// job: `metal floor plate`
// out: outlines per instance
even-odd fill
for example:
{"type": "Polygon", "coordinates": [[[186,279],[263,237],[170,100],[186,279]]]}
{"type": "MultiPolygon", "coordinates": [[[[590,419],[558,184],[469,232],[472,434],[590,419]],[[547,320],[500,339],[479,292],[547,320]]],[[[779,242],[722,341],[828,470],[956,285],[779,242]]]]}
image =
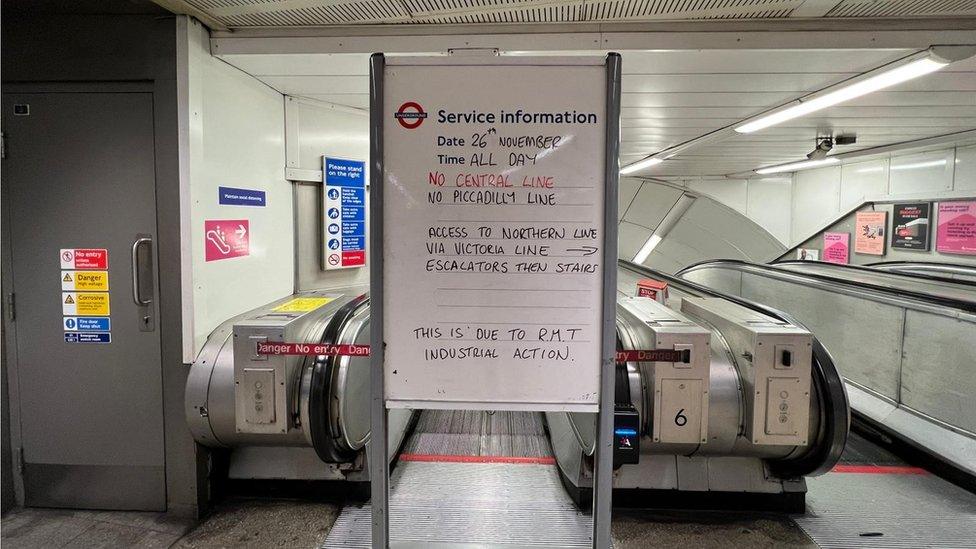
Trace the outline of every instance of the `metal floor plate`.
{"type": "Polygon", "coordinates": [[[930,474],[869,474],[832,473],[808,479],[807,514],[793,519],[823,549],[860,547],[873,548],[976,548],[976,495],[930,474]]]}
{"type": "Polygon", "coordinates": [[[542,414],[530,412],[498,412],[437,410],[427,410],[422,412],[414,432],[402,449],[405,454],[475,456],[552,457],[552,450],[544,428],[542,414]]]}
{"type": "MultiPolygon", "coordinates": [[[[391,544],[411,544],[416,547],[444,546],[459,547],[525,547],[582,548],[591,546],[591,516],[578,510],[563,488],[555,465],[426,461],[400,461],[391,475],[390,514],[391,544]]],[[[533,413],[425,411],[403,452],[423,455],[502,456],[551,457],[551,449],[544,433],[541,415],[533,413]]],[[[328,549],[370,548],[371,508],[367,505],[345,507],[322,547],[328,549]]]]}

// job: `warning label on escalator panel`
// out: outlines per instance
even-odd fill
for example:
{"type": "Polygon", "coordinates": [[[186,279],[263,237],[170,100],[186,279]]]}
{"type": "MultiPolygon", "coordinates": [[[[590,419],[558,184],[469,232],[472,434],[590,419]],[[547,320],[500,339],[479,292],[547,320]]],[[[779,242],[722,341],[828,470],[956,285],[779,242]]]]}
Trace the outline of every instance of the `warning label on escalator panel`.
{"type": "Polygon", "coordinates": [[[204,232],[205,260],[208,262],[245,256],[250,255],[249,240],[250,236],[249,229],[249,220],[205,220],[204,232]]]}
{"type": "Polygon", "coordinates": [[[305,297],[303,298],[294,298],[272,309],[276,312],[309,312],[317,309],[327,304],[335,299],[330,297],[305,297]]]}

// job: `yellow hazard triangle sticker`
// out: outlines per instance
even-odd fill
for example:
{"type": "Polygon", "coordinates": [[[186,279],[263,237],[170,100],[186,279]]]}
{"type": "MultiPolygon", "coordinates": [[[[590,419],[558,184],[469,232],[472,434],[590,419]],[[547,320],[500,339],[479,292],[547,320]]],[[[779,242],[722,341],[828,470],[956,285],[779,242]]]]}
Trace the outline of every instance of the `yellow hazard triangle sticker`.
{"type": "Polygon", "coordinates": [[[63,282],[71,282],[72,280],[71,275],[67,273],[64,275],[63,282]]]}
{"type": "Polygon", "coordinates": [[[64,302],[66,304],[72,304],[75,302],[70,294],[68,294],[64,302]]]}

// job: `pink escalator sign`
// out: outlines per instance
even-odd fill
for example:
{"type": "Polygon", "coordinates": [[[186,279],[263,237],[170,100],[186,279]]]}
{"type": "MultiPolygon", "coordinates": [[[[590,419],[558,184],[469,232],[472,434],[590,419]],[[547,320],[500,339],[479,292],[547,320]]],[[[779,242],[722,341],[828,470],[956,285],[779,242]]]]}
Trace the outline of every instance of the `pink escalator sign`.
{"type": "Polygon", "coordinates": [[[249,256],[249,220],[205,220],[204,234],[205,244],[205,258],[208,262],[245,256],[249,256]]]}

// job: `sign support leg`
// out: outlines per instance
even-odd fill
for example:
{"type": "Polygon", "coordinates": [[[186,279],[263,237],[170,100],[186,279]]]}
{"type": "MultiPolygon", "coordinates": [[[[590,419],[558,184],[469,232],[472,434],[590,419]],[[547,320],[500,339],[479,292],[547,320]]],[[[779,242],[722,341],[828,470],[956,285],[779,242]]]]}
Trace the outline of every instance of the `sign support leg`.
{"type": "Polygon", "coordinates": [[[619,162],[619,121],[621,74],[621,55],[611,52],[607,58],[607,86],[605,176],[606,185],[603,240],[604,246],[602,328],[602,355],[597,438],[593,487],[593,549],[609,549],[611,545],[611,519],[612,501],[614,394],[616,331],[617,217],[619,162]]]}
{"type": "Polygon", "coordinates": [[[371,245],[370,284],[371,375],[370,392],[371,432],[368,457],[371,491],[372,527],[372,549],[387,549],[389,545],[389,462],[387,454],[388,431],[384,384],[383,283],[383,90],[385,59],[382,54],[374,54],[370,61],[370,81],[371,93],[370,116],[370,214],[373,221],[370,230],[371,245]]]}

